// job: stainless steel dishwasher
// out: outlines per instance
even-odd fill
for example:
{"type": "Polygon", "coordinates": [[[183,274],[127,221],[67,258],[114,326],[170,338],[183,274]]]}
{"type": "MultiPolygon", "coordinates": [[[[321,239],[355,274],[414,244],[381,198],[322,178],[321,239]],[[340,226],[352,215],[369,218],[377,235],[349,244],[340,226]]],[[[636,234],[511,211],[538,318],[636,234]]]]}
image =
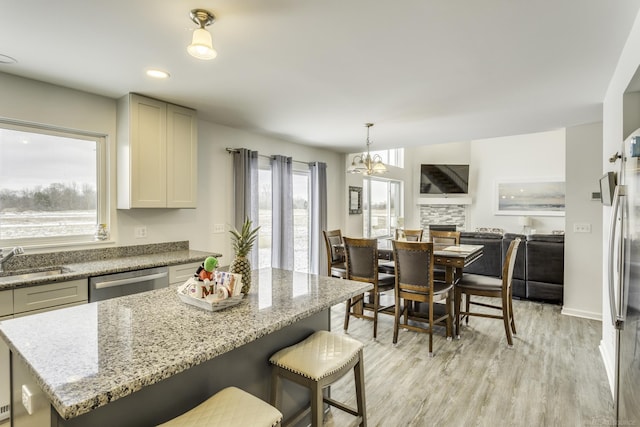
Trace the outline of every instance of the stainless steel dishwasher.
{"type": "Polygon", "coordinates": [[[145,269],[92,277],[89,278],[89,302],[99,301],[126,295],[167,287],[169,286],[168,267],[155,267],[153,268],[145,269]]]}

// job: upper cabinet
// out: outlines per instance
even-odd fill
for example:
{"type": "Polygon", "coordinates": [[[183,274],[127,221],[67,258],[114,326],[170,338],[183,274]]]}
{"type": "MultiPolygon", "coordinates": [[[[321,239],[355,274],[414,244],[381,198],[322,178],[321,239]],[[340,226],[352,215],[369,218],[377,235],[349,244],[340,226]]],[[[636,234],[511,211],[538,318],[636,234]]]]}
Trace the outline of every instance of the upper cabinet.
{"type": "Polygon", "coordinates": [[[196,208],[197,172],[197,118],[194,110],[134,94],[129,94],[118,101],[117,170],[117,205],[118,209],[143,208],[196,208]]]}

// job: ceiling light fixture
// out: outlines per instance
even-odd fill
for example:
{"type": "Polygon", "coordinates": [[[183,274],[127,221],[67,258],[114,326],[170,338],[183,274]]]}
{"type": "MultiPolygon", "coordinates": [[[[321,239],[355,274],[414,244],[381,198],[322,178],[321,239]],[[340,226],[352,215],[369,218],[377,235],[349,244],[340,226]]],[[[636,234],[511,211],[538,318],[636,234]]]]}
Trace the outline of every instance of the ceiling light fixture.
{"type": "Polygon", "coordinates": [[[365,123],[365,127],[367,127],[366,152],[353,157],[351,166],[347,170],[348,173],[358,173],[366,175],[379,174],[387,173],[387,168],[382,161],[382,159],[379,154],[370,155],[370,147],[371,143],[369,137],[369,129],[375,124],[371,123],[365,123]]]}
{"type": "Polygon", "coordinates": [[[200,26],[193,32],[192,43],[186,48],[189,54],[196,58],[204,60],[209,60],[213,59],[217,56],[217,52],[213,48],[211,34],[204,28],[213,23],[215,19],[214,14],[202,9],[195,9],[190,12],[191,20],[200,26]]]}
{"type": "Polygon", "coordinates": [[[160,79],[165,79],[171,76],[169,73],[165,71],[157,69],[149,69],[145,73],[150,77],[160,79]]]}

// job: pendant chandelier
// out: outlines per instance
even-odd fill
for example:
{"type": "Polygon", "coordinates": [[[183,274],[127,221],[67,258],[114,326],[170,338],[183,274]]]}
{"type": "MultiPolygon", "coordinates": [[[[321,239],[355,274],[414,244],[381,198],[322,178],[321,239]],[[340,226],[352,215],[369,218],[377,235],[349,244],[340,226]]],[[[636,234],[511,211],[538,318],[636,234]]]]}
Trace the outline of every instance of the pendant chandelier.
{"type": "Polygon", "coordinates": [[[353,157],[351,165],[347,170],[348,173],[355,173],[367,175],[379,174],[383,174],[387,172],[387,168],[382,161],[380,155],[376,154],[372,157],[370,154],[370,147],[371,143],[369,137],[369,130],[373,125],[373,123],[365,123],[365,127],[367,128],[366,149],[366,153],[358,154],[353,157]]]}

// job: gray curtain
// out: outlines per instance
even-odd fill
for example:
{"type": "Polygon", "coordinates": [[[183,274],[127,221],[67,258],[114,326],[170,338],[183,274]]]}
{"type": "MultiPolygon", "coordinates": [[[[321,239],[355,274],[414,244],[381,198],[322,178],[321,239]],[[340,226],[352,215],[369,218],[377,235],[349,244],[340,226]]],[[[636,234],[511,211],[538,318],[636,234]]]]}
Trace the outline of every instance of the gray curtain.
{"type": "MultiPolygon", "coordinates": [[[[244,222],[247,217],[251,220],[254,228],[259,225],[258,206],[258,152],[243,148],[233,151],[234,161],[234,182],[235,208],[234,225],[237,230],[241,229],[244,222]]],[[[249,257],[253,266],[258,266],[258,250],[251,250],[249,257]]],[[[253,248],[259,247],[257,242],[253,248]]]]}
{"type": "Polygon", "coordinates": [[[323,271],[321,266],[327,265],[326,253],[324,239],[322,232],[326,230],[327,222],[327,195],[326,172],[326,163],[320,162],[309,163],[311,192],[310,197],[310,244],[309,242],[310,259],[309,272],[313,274],[318,274],[323,271]]]}
{"type": "Polygon", "coordinates": [[[272,179],[272,267],[289,270],[293,270],[294,266],[293,209],[293,191],[292,158],[279,155],[276,155],[271,158],[272,179]]]}

